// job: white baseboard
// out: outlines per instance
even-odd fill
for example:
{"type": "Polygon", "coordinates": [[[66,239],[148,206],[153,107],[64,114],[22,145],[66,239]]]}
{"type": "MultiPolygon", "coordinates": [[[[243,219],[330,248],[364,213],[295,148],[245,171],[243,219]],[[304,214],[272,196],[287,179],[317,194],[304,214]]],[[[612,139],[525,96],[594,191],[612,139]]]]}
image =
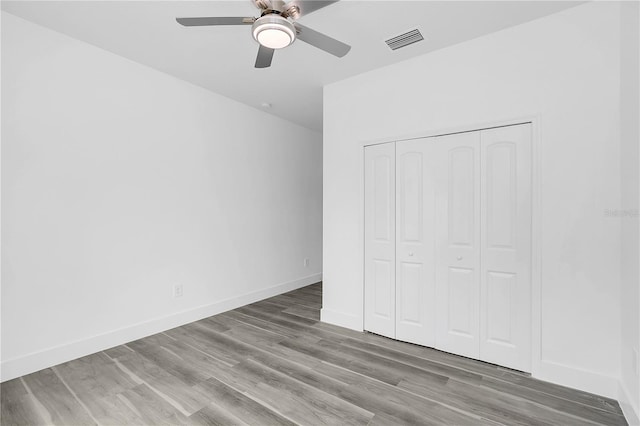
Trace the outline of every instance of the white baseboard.
{"type": "Polygon", "coordinates": [[[538,379],[595,394],[618,400],[618,389],[619,385],[617,377],[609,376],[587,370],[581,369],[547,360],[541,360],[538,367],[531,376],[538,379]]]}
{"type": "Polygon", "coordinates": [[[624,415],[627,422],[630,426],[640,426],[640,407],[636,405],[638,403],[633,401],[626,387],[622,381],[620,381],[619,384],[618,400],[624,415]]]}
{"type": "Polygon", "coordinates": [[[340,312],[331,310],[326,308],[321,308],[321,321],[331,324],[347,328],[357,331],[363,331],[363,327],[362,318],[355,315],[340,312]]]}
{"type": "Polygon", "coordinates": [[[315,283],[322,280],[322,274],[318,273],[306,277],[228,299],[143,322],[88,338],[64,344],[20,357],[1,361],[0,366],[0,381],[2,382],[31,373],[116,346],[173,328],[271,297],[315,283]]]}

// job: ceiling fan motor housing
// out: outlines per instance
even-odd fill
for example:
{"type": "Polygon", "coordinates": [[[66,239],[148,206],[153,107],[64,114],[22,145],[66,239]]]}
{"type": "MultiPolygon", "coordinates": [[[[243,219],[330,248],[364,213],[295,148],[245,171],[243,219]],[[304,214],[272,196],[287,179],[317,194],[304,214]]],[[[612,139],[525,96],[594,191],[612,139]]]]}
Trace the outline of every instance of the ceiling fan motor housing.
{"type": "Polygon", "coordinates": [[[286,47],[293,43],[296,37],[296,30],[293,24],[287,19],[276,13],[271,13],[263,16],[255,20],[252,27],[252,33],[255,40],[263,46],[273,49],[278,49],[286,47]]]}

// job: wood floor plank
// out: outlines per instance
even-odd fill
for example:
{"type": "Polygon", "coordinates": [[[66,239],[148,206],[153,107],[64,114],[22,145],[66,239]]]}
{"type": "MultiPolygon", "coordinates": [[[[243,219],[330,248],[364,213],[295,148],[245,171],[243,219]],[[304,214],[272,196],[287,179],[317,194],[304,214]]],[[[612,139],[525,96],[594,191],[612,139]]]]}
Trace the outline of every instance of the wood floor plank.
{"type": "Polygon", "coordinates": [[[95,425],[96,423],[85,409],[59,378],[53,370],[49,368],[37,372],[23,377],[26,386],[29,392],[35,400],[35,406],[39,406],[43,410],[41,413],[46,423],[58,425],[80,424],[87,425],[95,425]]]}
{"type": "Polygon", "coordinates": [[[24,397],[28,396],[28,392],[21,379],[17,378],[18,379],[9,380],[4,382],[0,384],[0,400],[3,404],[8,402],[17,401],[24,397]]]}
{"type": "Polygon", "coordinates": [[[384,369],[380,369],[376,366],[360,360],[345,356],[340,353],[325,349],[312,343],[303,341],[298,339],[284,341],[279,344],[281,345],[318,359],[344,368],[389,384],[396,385],[405,377],[397,372],[384,369]]]}
{"type": "Polygon", "coordinates": [[[304,301],[321,302],[321,295],[316,292],[309,290],[305,287],[306,288],[302,288],[288,292],[282,295],[288,297],[293,297],[300,300],[304,301]]]}
{"type": "MultiPolygon", "coordinates": [[[[193,351],[187,350],[174,340],[163,334],[157,334],[128,344],[134,351],[161,367],[165,371],[178,378],[189,385],[194,385],[211,377],[209,372],[196,367],[199,363],[193,361],[193,351]]],[[[202,354],[198,358],[207,357],[202,354]]]]}
{"type": "Polygon", "coordinates": [[[271,300],[287,303],[291,305],[298,305],[305,306],[317,309],[321,309],[321,301],[313,299],[298,297],[297,295],[290,293],[285,293],[285,294],[273,297],[271,300]]]}
{"type": "Polygon", "coordinates": [[[317,322],[316,321],[306,318],[285,313],[285,312],[263,305],[261,306],[248,306],[236,309],[237,311],[243,313],[275,323],[294,330],[306,330],[306,326],[313,325],[317,322]]]}
{"type": "Polygon", "coordinates": [[[294,380],[269,368],[254,360],[274,359],[270,355],[259,348],[238,341],[214,330],[208,330],[208,336],[211,340],[237,356],[247,359],[236,367],[244,374],[232,378],[234,384],[240,384],[246,392],[250,393],[276,407],[282,412],[301,418],[303,411],[305,416],[310,416],[312,423],[323,424],[338,424],[338,419],[345,424],[366,424],[373,414],[327,393],[318,390],[311,386],[306,386],[301,382],[294,380]],[[284,393],[286,397],[275,400],[271,396],[284,393]],[[253,376],[256,381],[247,383],[246,376],[253,376]],[[323,411],[318,411],[314,404],[322,403],[323,411]],[[306,399],[312,399],[315,403],[309,405],[306,399]],[[298,414],[290,414],[294,407],[298,414]],[[297,402],[292,406],[290,401],[297,402]],[[238,379],[238,377],[246,379],[245,381],[238,379]]]}
{"type": "MultiPolygon", "coordinates": [[[[510,398],[510,393],[489,393],[494,400],[485,400],[484,396],[488,392],[479,392],[478,385],[486,384],[481,375],[452,367],[445,364],[435,363],[426,359],[352,339],[342,341],[343,345],[355,347],[383,357],[449,377],[458,381],[465,382],[462,386],[458,385],[455,394],[450,391],[451,384],[447,387],[439,388],[430,383],[426,386],[414,383],[412,378],[402,381],[398,386],[412,390],[437,400],[444,397],[452,400],[457,396],[456,402],[460,402],[466,398],[466,403],[458,408],[480,412],[484,410],[494,420],[503,420],[513,424],[527,424],[531,422],[530,416],[537,411],[537,420],[541,424],[556,424],[560,422],[568,424],[577,424],[591,418],[606,424],[619,424],[620,416],[589,407],[582,407],[565,400],[556,399],[554,408],[560,408],[565,412],[568,407],[576,418],[558,415],[555,411],[546,410],[538,404],[534,405],[515,398],[510,398]],[[505,401],[500,400],[501,395],[505,395],[505,401]],[[480,401],[482,405],[475,404],[480,401]]],[[[500,382],[492,382],[494,386],[499,386],[500,382]]],[[[513,392],[515,386],[511,384],[510,388],[513,392]]]]}
{"type": "Polygon", "coordinates": [[[226,316],[239,322],[247,324],[269,332],[275,333],[290,338],[298,337],[298,332],[276,324],[271,323],[267,320],[256,318],[252,316],[241,313],[234,310],[221,314],[221,316],[226,316]]]}
{"type": "Polygon", "coordinates": [[[300,424],[367,425],[374,414],[335,396],[288,377],[252,360],[248,360],[234,367],[245,376],[251,375],[259,377],[260,382],[248,392],[267,403],[281,413],[300,424]]]}
{"type": "Polygon", "coordinates": [[[339,402],[335,396],[325,395],[318,390],[311,387],[304,387],[302,383],[298,383],[284,377],[274,377],[255,367],[255,361],[246,360],[232,368],[226,369],[220,372],[216,379],[228,386],[239,391],[274,412],[292,422],[299,424],[341,424],[341,420],[337,416],[337,411],[342,415],[355,416],[356,424],[365,424],[368,420],[363,418],[357,407],[353,407],[345,402],[339,402]]]}
{"type": "Polygon", "coordinates": [[[138,384],[118,368],[114,362],[103,353],[96,353],[56,366],[55,370],[65,382],[84,403],[88,402],[93,399],[103,398],[117,394],[137,386],[138,384]]]}
{"type": "MultiPolygon", "coordinates": [[[[217,407],[221,407],[229,412],[233,412],[235,416],[243,422],[250,425],[266,424],[271,425],[293,426],[295,423],[264,406],[249,397],[245,394],[237,391],[224,383],[214,378],[211,378],[206,381],[198,385],[204,391],[209,394],[217,407]]],[[[210,405],[204,408],[206,416],[209,417],[210,405]]]]}
{"type": "Polygon", "coordinates": [[[92,417],[102,424],[123,424],[141,420],[121,401],[114,396],[139,385],[120,369],[116,365],[105,353],[97,353],[56,366],[54,370],[71,390],[76,398],[81,401],[92,417]]]}
{"type": "Polygon", "coordinates": [[[141,420],[141,424],[148,425],[167,425],[188,424],[188,418],[179,410],[157,394],[147,384],[141,384],[134,388],[126,391],[117,396],[129,407],[133,409],[141,420]]]}
{"type": "Polygon", "coordinates": [[[116,359],[121,356],[123,356],[134,351],[125,345],[120,345],[103,351],[103,353],[112,359],[116,359]]]}
{"type": "Polygon", "coordinates": [[[278,307],[280,310],[284,310],[292,306],[290,303],[276,300],[273,298],[269,298],[271,299],[267,299],[253,303],[247,306],[257,307],[264,306],[278,307]]]}
{"type": "Polygon", "coordinates": [[[591,406],[599,408],[603,410],[617,413],[621,413],[619,404],[614,400],[585,392],[550,383],[523,377],[513,377],[510,373],[505,371],[501,374],[502,379],[506,377],[508,381],[515,383],[522,387],[526,388],[550,395],[569,401],[577,402],[585,406],[591,406]]]}
{"type": "Polygon", "coordinates": [[[395,398],[390,398],[386,395],[394,389],[388,385],[363,376],[335,368],[329,368],[328,364],[316,363],[314,368],[310,368],[308,360],[303,358],[299,364],[290,353],[274,355],[274,346],[264,347],[264,351],[257,351],[252,359],[256,362],[344,400],[374,413],[380,411],[396,416],[414,424],[421,424],[429,420],[434,423],[438,423],[446,419],[448,423],[459,424],[477,424],[481,422],[481,416],[471,416],[450,410],[443,405],[433,401],[423,400],[413,395],[402,392],[394,391],[395,398]],[[350,380],[344,381],[344,374],[349,374],[350,380]],[[439,413],[441,417],[434,417],[439,413]]]}
{"type": "MultiPolygon", "coordinates": [[[[482,375],[435,362],[422,358],[374,345],[352,339],[346,339],[340,342],[340,345],[349,348],[348,351],[356,350],[395,362],[400,363],[449,378],[453,378],[470,383],[479,383],[482,379],[482,375]]],[[[352,352],[357,355],[359,352],[352,352]]]]}
{"type": "Polygon", "coordinates": [[[369,333],[361,333],[324,323],[317,323],[313,327],[329,331],[359,342],[365,345],[375,345],[367,348],[371,349],[377,347],[385,349],[391,349],[395,351],[451,366],[458,369],[480,374],[485,377],[491,377],[526,388],[523,392],[531,391],[541,393],[567,401],[572,401],[587,407],[596,408],[618,414],[620,413],[620,408],[616,401],[596,395],[533,379],[528,374],[490,364],[451,354],[434,349],[406,343],[369,333]]]}
{"type": "MultiPolygon", "coordinates": [[[[312,368],[323,362],[317,358],[316,358],[288,348],[281,345],[277,342],[272,342],[251,338],[253,336],[249,334],[238,333],[232,336],[237,341],[253,346],[258,350],[254,351],[251,357],[256,360],[262,360],[262,356],[266,354],[277,357],[312,368]]],[[[223,334],[228,335],[228,331],[223,334]]]]}
{"type": "Polygon", "coordinates": [[[287,337],[281,334],[272,332],[255,326],[244,323],[228,317],[220,317],[217,318],[219,321],[229,325],[229,330],[222,333],[238,340],[240,340],[245,337],[249,338],[252,341],[263,342],[267,344],[275,344],[287,338],[287,337]]]}
{"type": "Polygon", "coordinates": [[[359,332],[319,322],[323,286],[318,283],[63,364],[0,385],[2,425],[76,424],[127,425],[196,424],[217,425],[319,425],[323,424],[388,425],[626,425],[618,403],[611,399],[536,380],[525,373],[368,333],[359,332]]]}
{"type": "Polygon", "coordinates": [[[589,421],[610,425],[622,425],[627,424],[621,412],[616,413],[611,411],[610,409],[604,410],[596,406],[592,406],[579,403],[569,399],[560,398],[552,394],[550,394],[533,389],[498,380],[490,377],[484,377],[481,383],[481,386],[498,392],[503,394],[516,395],[520,398],[533,402],[541,406],[546,407],[589,421]]]}
{"type": "Polygon", "coordinates": [[[393,416],[387,415],[383,413],[376,413],[370,422],[368,426],[387,426],[391,425],[398,426],[407,426],[411,425],[418,424],[410,420],[399,419],[397,416],[393,416]]]}
{"type": "Polygon", "coordinates": [[[282,311],[287,314],[294,315],[309,319],[315,322],[320,321],[320,314],[319,310],[304,306],[298,305],[289,307],[282,311]]]}
{"type": "Polygon", "coordinates": [[[364,351],[354,349],[344,345],[323,339],[314,344],[309,345],[313,347],[322,349],[326,352],[337,353],[348,359],[357,360],[366,363],[369,367],[381,372],[386,372],[394,376],[402,379],[411,378],[427,386],[438,383],[443,384],[447,382],[449,378],[444,374],[435,373],[431,371],[425,370],[409,365],[405,364],[364,351]]]}
{"type": "MultiPolygon", "coordinates": [[[[502,413],[497,414],[489,410],[477,409],[477,406],[462,403],[458,404],[451,400],[451,392],[441,392],[446,384],[432,384],[434,391],[423,400],[418,393],[414,394],[402,392],[390,385],[359,374],[355,374],[345,369],[339,369],[325,363],[318,365],[311,371],[281,359],[271,360],[259,360],[270,367],[327,392],[333,394],[373,412],[382,412],[413,424],[429,421],[429,423],[466,424],[477,424],[486,419],[493,420],[508,420],[510,424],[531,424],[531,421],[514,422],[517,413],[513,413],[510,418],[502,413]],[[440,413],[440,417],[435,417],[436,413],[440,413]]],[[[544,424],[542,421],[534,424],[544,424]]]]}
{"type": "Polygon", "coordinates": [[[42,417],[34,399],[29,393],[23,384],[21,379],[17,378],[0,384],[0,397],[1,401],[0,416],[0,421],[2,425],[12,426],[15,425],[29,425],[42,424],[46,423],[45,418],[42,417]]]}
{"type": "Polygon", "coordinates": [[[303,336],[314,336],[328,339],[334,341],[342,341],[344,338],[337,334],[314,327],[319,323],[309,318],[301,317],[277,310],[269,308],[251,307],[246,307],[240,308],[236,311],[244,315],[249,316],[264,323],[276,324],[288,333],[290,338],[295,338],[303,336]]]}
{"type": "MultiPolygon", "coordinates": [[[[503,376],[504,372],[499,370],[499,367],[494,365],[451,354],[430,348],[403,342],[366,332],[362,333],[325,323],[316,323],[313,327],[333,333],[362,343],[368,345],[374,345],[381,348],[390,349],[405,354],[414,356],[453,367],[459,369],[478,374],[499,377],[503,376]]],[[[528,377],[529,375],[511,370],[509,372],[520,377],[528,377]]]]}
{"type": "Polygon", "coordinates": [[[33,400],[28,396],[3,402],[0,412],[0,418],[2,426],[20,426],[29,425],[52,424],[51,418],[47,416],[46,419],[40,416],[39,411],[40,411],[33,400]]]}
{"type": "Polygon", "coordinates": [[[128,425],[145,424],[144,419],[139,414],[137,410],[122,399],[120,393],[115,395],[88,401],[85,405],[92,416],[101,425],[128,425]]]}
{"type": "Polygon", "coordinates": [[[317,337],[318,339],[323,338],[340,342],[346,339],[338,335],[320,329],[314,328],[316,322],[306,318],[304,324],[299,322],[293,322],[289,313],[285,318],[277,313],[268,313],[263,311],[255,310],[250,312],[239,313],[232,318],[238,321],[244,322],[249,318],[251,319],[250,324],[254,326],[268,331],[272,330],[273,321],[278,321],[279,324],[274,332],[281,335],[285,335],[290,339],[307,336],[317,337]],[[265,328],[265,324],[270,326],[265,328]],[[242,317],[237,316],[242,314],[242,317]]]}
{"type": "Polygon", "coordinates": [[[219,315],[216,315],[216,316],[205,318],[201,320],[197,321],[191,324],[198,325],[208,325],[208,328],[212,328],[220,332],[225,332],[229,330],[230,328],[222,323],[218,322],[219,315]]]}
{"type": "Polygon", "coordinates": [[[165,332],[166,335],[189,345],[230,366],[237,364],[239,360],[231,355],[226,351],[209,340],[204,328],[202,324],[197,325],[193,323],[165,332]]]}
{"type": "MultiPolygon", "coordinates": [[[[151,360],[136,352],[132,352],[117,359],[116,363],[125,373],[132,374],[132,378],[140,383],[145,385],[161,396],[166,401],[186,417],[198,411],[209,403],[207,396],[199,392],[193,387],[151,360]]],[[[139,385],[137,395],[144,396],[141,392],[139,385]]]]}
{"type": "MultiPolygon", "coordinates": [[[[420,346],[397,341],[369,333],[361,333],[324,323],[318,323],[313,326],[325,330],[336,333],[347,338],[341,342],[378,353],[386,353],[395,358],[400,353],[447,365],[456,369],[482,375],[485,381],[489,378],[494,378],[498,380],[496,386],[504,382],[515,386],[509,386],[511,392],[516,393],[520,392],[525,393],[536,400],[546,401],[541,404],[552,402],[554,406],[565,404],[575,413],[591,410],[602,410],[620,416],[620,408],[616,401],[595,395],[532,379],[528,374],[436,350],[420,346]]],[[[490,381],[491,385],[497,382],[490,381]]]]}
{"type": "Polygon", "coordinates": [[[575,425],[581,423],[590,424],[584,420],[580,420],[549,410],[545,410],[533,403],[520,401],[507,395],[488,392],[478,387],[468,385],[456,386],[460,383],[452,380],[441,386],[426,386],[422,383],[416,383],[410,379],[405,379],[399,383],[398,387],[436,401],[441,401],[466,412],[477,414],[501,424],[518,425],[554,425],[558,424],[575,425]]]}
{"type": "Polygon", "coordinates": [[[229,411],[222,408],[214,402],[211,403],[189,417],[189,424],[208,426],[250,426],[250,425],[234,415],[229,411]]]}

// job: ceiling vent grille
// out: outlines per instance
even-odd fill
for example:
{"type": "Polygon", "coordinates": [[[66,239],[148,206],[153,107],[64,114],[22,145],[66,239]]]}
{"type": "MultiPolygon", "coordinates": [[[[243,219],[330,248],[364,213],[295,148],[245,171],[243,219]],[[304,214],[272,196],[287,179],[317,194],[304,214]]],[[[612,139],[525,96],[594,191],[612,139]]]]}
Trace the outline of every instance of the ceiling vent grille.
{"type": "Polygon", "coordinates": [[[423,36],[418,29],[415,29],[410,31],[387,40],[386,39],[386,44],[389,46],[391,50],[396,50],[400,48],[405,47],[411,44],[424,40],[423,36]]]}

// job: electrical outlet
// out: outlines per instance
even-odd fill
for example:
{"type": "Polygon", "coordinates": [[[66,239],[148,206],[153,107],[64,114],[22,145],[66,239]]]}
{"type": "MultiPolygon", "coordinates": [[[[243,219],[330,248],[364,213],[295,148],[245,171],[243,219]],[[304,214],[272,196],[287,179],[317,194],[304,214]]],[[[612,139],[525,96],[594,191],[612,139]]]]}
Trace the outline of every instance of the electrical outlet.
{"type": "Polygon", "coordinates": [[[305,258],[303,264],[304,262],[304,267],[308,268],[310,263],[310,260],[307,258],[305,258]]]}
{"type": "Polygon", "coordinates": [[[184,296],[183,295],[183,288],[182,284],[175,284],[173,287],[173,297],[175,298],[184,296]]]}

